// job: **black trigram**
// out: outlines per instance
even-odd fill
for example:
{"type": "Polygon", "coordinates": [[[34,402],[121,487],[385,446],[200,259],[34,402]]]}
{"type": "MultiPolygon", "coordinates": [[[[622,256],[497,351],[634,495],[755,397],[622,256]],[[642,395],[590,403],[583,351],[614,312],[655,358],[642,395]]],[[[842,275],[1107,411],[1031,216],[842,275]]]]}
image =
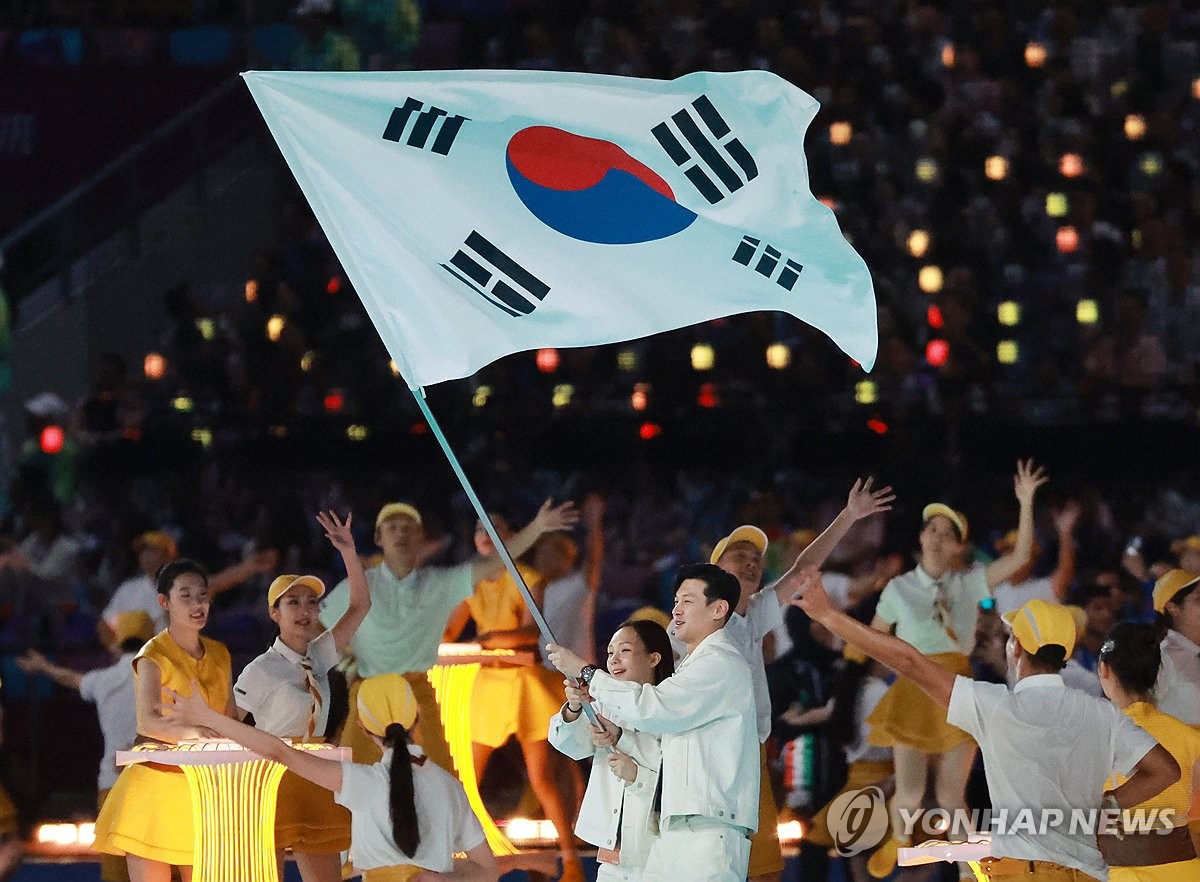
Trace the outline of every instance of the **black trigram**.
{"type": "Polygon", "coordinates": [[[477,232],[472,230],[462,247],[442,267],[493,305],[512,316],[517,317],[531,313],[550,291],[550,287],[541,281],[477,232]]]}
{"type": "Polygon", "coordinates": [[[652,133],[677,166],[684,168],[684,173],[711,205],[715,204],[757,177],[758,171],[753,158],[737,137],[721,142],[732,130],[707,97],[702,95],[689,106],[672,115],[670,122],[664,121],[653,128],[652,133]],[[742,176],[735,170],[729,159],[740,168],[742,176]],[[707,131],[702,130],[697,117],[707,131]]]}
{"type": "Polygon", "coordinates": [[[744,236],[738,246],[732,258],[737,263],[750,267],[756,255],[761,254],[752,269],[770,280],[773,276],[775,283],[791,292],[803,268],[801,264],[791,259],[784,259],[780,251],[768,244],[764,245],[761,240],[750,236],[744,236]],[[780,265],[782,259],[783,266],[776,277],[776,271],[780,265]]]}
{"type": "Polygon", "coordinates": [[[424,149],[434,129],[439,128],[430,148],[432,152],[442,155],[448,155],[454,141],[467,118],[460,115],[449,115],[446,110],[433,106],[428,106],[409,96],[403,106],[394,108],[382,137],[387,140],[399,142],[404,138],[405,130],[409,128],[406,144],[419,149],[424,149]],[[409,129],[410,117],[414,121],[409,129]]]}

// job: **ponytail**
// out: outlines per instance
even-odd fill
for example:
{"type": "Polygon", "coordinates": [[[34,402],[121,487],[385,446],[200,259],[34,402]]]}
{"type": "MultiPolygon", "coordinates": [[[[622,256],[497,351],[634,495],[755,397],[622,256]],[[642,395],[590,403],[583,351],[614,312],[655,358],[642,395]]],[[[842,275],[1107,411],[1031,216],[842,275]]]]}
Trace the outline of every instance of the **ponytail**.
{"type": "Polygon", "coordinates": [[[420,844],[420,835],[415,802],[412,762],[407,750],[409,732],[400,723],[392,723],[387,726],[383,738],[385,745],[393,749],[389,780],[389,802],[393,839],[400,850],[410,859],[414,856],[420,844]]]}

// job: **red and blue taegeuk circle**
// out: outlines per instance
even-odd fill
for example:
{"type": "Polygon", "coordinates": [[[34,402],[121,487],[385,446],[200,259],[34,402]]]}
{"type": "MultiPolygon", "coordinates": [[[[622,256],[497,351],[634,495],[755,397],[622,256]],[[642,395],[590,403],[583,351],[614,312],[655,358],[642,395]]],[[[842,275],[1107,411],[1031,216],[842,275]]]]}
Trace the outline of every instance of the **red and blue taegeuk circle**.
{"type": "Polygon", "coordinates": [[[510,181],[520,201],[541,221],[558,232],[578,240],[601,244],[635,244],[666,238],[687,228],[698,215],[677,203],[670,187],[659,175],[612,142],[586,137],[549,126],[532,126],[519,131],[511,137],[506,150],[506,163],[510,181]]]}

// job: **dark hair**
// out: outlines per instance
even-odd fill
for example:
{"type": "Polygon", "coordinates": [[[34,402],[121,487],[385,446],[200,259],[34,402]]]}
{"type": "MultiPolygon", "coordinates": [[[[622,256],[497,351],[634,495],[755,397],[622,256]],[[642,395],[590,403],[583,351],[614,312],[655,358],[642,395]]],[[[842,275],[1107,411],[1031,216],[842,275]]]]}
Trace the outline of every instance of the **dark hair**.
{"type": "Polygon", "coordinates": [[[725,600],[729,607],[725,619],[726,623],[735,610],[741,597],[740,583],[734,576],[714,564],[697,563],[681,567],[676,576],[674,587],[676,591],[684,581],[695,579],[704,582],[704,594],[707,606],[718,600],[725,600]]]}
{"type": "Polygon", "coordinates": [[[674,673],[674,656],[668,633],[658,622],[647,619],[627,620],[620,625],[618,629],[629,628],[635,631],[648,653],[659,653],[660,659],[653,672],[653,685],[657,685],[674,673]]]}
{"type": "Polygon", "coordinates": [[[1112,628],[1100,649],[1099,658],[1108,665],[1124,690],[1137,695],[1147,695],[1153,690],[1161,663],[1161,652],[1155,628],[1151,625],[1123,621],[1112,628]]]}
{"type": "Polygon", "coordinates": [[[206,570],[198,563],[189,559],[181,558],[165,564],[158,572],[156,579],[156,586],[158,593],[164,596],[169,596],[170,591],[178,577],[189,573],[198,575],[207,587],[208,581],[208,575],[206,570]]]}
{"type": "MultiPolygon", "coordinates": [[[[1186,599],[1191,594],[1200,586],[1200,582],[1194,582],[1188,585],[1169,598],[1166,602],[1177,605],[1181,605],[1186,599]]],[[[1159,614],[1159,622],[1165,636],[1165,631],[1174,628],[1174,620],[1172,615],[1164,606],[1164,610],[1159,614]]]]}
{"type": "Polygon", "coordinates": [[[386,727],[383,742],[394,751],[389,774],[389,809],[393,838],[398,848],[408,857],[413,857],[421,841],[416,807],[412,766],[413,762],[407,751],[409,732],[401,724],[393,722],[386,727]]]}
{"type": "Polygon", "coordinates": [[[1095,583],[1081,585],[1072,593],[1071,602],[1081,607],[1086,607],[1087,604],[1098,598],[1111,599],[1111,589],[1107,586],[1095,583]]]}
{"type": "Polygon", "coordinates": [[[130,637],[119,644],[119,649],[124,653],[133,652],[135,653],[141,650],[145,643],[140,637],[130,637]]]}
{"type": "Polygon", "coordinates": [[[1023,651],[1033,667],[1036,669],[1052,673],[1058,673],[1065,667],[1067,656],[1066,648],[1058,643],[1041,646],[1036,652],[1032,653],[1022,647],[1023,651]]]}

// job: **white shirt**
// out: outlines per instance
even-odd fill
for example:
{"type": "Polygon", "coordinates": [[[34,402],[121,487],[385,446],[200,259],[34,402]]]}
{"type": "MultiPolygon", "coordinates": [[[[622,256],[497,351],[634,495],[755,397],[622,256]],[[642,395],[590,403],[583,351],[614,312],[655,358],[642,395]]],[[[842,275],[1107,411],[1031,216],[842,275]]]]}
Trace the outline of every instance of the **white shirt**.
{"type": "Polygon", "coordinates": [[[1066,663],[1061,673],[1065,684],[1071,688],[1077,689],[1098,698],[1105,698],[1104,693],[1097,673],[1088,670],[1076,658],[1070,658],[1066,663]]]}
{"type": "Polygon", "coordinates": [[[623,728],[618,747],[637,763],[635,781],[627,782],[612,773],[607,762],[608,752],[594,747],[591,735],[591,726],[584,714],[571,723],[563,721],[561,712],[551,718],[548,735],[550,744],[561,753],[575,760],[592,759],[590,776],[574,831],[585,841],[602,848],[620,849],[620,867],[644,867],[656,831],[651,817],[661,761],[661,748],[658,736],[634,731],[596,702],[594,709],[623,728]]]}
{"type": "Polygon", "coordinates": [[[1162,662],[1156,686],[1156,706],[1162,711],[1171,715],[1192,726],[1200,726],[1200,646],[1172,628],[1161,643],[1162,662]]]}
{"type": "MultiPolygon", "coordinates": [[[[425,672],[437,663],[437,652],[448,618],[458,604],[473,594],[472,565],[468,563],[453,567],[419,567],[399,580],[383,562],[365,571],[373,605],[351,639],[351,650],[357,658],[358,674],[364,678],[385,673],[425,672]]],[[[350,606],[348,582],[344,579],[325,597],[320,618],[326,628],[332,627],[350,606]]]]}
{"type": "Polygon", "coordinates": [[[966,572],[948,571],[937,581],[918,565],[914,569],[891,579],[880,596],[876,614],[887,623],[895,625],[895,635],[914,646],[923,654],[957,653],[968,654],[972,651],[980,601],[989,596],[984,567],[976,567],[966,572]],[[949,624],[954,632],[953,638],[933,615],[937,583],[944,585],[950,611],[949,624]]]}
{"type": "Polygon", "coordinates": [[[845,745],[844,751],[847,764],[861,761],[868,762],[884,762],[892,760],[892,748],[871,745],[866,741],[871,727],[866,721],[877,705],[889,689],[889,685],[878,677],[867,675],[863,681],[855,704],[855,740],[845,745]]]}
{"type": "Polygon", "coordinates": [[[167,628],[168,622],[167,611],[158,603],[158,594],[155,581],[144,573],[121,582],[101,615],[110,627],[115,628],[120,613],[140,610],[146,612],[153,622],[155,634],[167,628]]]}
{"type": "Polygon", "coordinates": [[[1026,580],[1015,586],[1007,580],[991,589],[996,602],[995,612],[1000,616],[1018,609],[1030,600],[1040,599],[1053,603],[1061,602],[1054,592],[1053,583],[1049,577],[1039,577],[1026,580]]]}
{"type": "MultiPolygon", "coordinates": [[[[545,587],[542,612],[558,644],[566,647],[583,659],[592,660],[596,659],[593,631],[594,619],[594,597],[588,589],[586,577],[582,571],[576,570],[566,576],[549,583],[545,587]]],[[[542,663],[549,668],[554,668],[546,658],[542,663]]]]}
{"type": "Polygon", "coordinates": [[[735,646],[749,664],[752,678],[758,742],[765,743],[771,732],[772,718],[762,647],[764,637],[783,622],[783,612],[774,590],[762,589],[749,599],[745,616],[734,612],[723,630],[727,639],[735,646]]]}
{"type": "MultiPolygon", "coordinates": [[[[369,870],[404,865],[413,865],[437,872],[447,872],[453,869],[453,854],[467,852],[484,842],[483,828],[468,804],[466,794],[457,779],[430,761],[412,765],[414,796],[420,839],[419,847],[411,858],[405,855],[395,843],[390,816],[389,790],[392,749],[387,749],[379,763],[371,765],[342,762],[342,787],[334,796],[335,801],[351,812],[351,861],[357,870],[369,870]]],[[[409,744],[408,753],[415,757],[424,757],[421,748],[409,744]]]]}
{"type": "Polygon", "coordinates": [[[1061,676],[1051,673],[1022,678],[1010,692],[1005,685],[984,683],[960,676],[955,681],[946,720],[972,735],[980,745],[994,816],[1006,809],[1006,832],[992,832],[992,856],[1054,862],[1104,880],[1109,876],[1094,836],[1078,826],[1072,834],[1069,822],[1072,808],[1086,812],[1099,808],[1107,778],[1114,772],[1126,776],[1158,742],[1109,702],[1066,687],[1061,676]],[[1064,810],[1068,822],[1042,831],[1040,809],[1064,810]],[[1033,810],[1033,832],[1012,830],[1021,809],[1033,810]]]}
{"type": "Polygon", "coordinates": [[[130,748],[136,737],[136,705],[133,660],[135,653],[124,653],[114,665],[83,674],[78,690],[84,700],[96,705],[104,746],[104,753],[99,765],[98,789],[104,790],[113,788],[118,774],[115,762],[115,752],[130,748]]]}
{"type": "Polygon", "coordinates": [[[675,673],[656,686],[620,681],[599,670],[594,674],[590,688],[592,695],[638,731],[661,735],[662,818],[697,815],[753,832],[758,827],[759,757],[753,683],[750,666],[722,628],[705,638],[678,666],[675,673]]]}
{"type": "MultiPolygon", "coordinates": [[[[234,699],[239,709],[254,716],[255,727],[282,738],[304,738],[312,713],[313,699],[302,664],[304,658],[277,638],[270,649],[253,660],[243,669],[234,686],[234,699]]],[[[317,716],[314,734],[323,735],[327,726],[330,702],[329,672],[337,665],[339,658],[333,632],[326,630],[308,644],[306,655],[312,667],[313,678],[321,698],[321,706],[317,716]]]]}

